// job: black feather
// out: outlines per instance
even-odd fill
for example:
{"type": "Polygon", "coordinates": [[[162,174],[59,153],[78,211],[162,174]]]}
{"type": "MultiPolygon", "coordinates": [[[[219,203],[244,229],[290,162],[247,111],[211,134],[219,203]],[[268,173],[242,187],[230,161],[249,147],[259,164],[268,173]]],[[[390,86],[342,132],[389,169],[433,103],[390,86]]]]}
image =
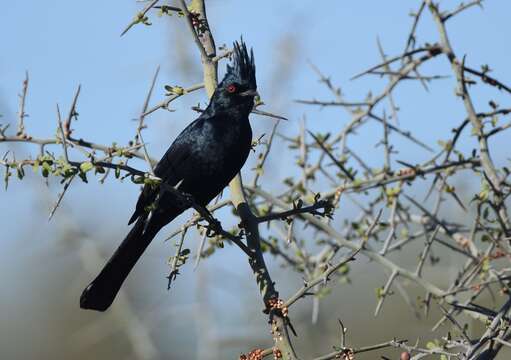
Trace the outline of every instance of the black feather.
{"type": "Polygon", "coordinates": [[[256,76],[256,70],[253,52],[252,48],[249,53],[245,43],[241,37],[240,42],[233,42],[233,65],[227,65],[227,72],[223,81],[222,84],[230,82],[235,82],[248,85],[250,89],[257,89],[256,76]]]}
{"type": "MultiPolygon", "coordinates": [[[[161,178],[166,185],[173,186],[180,183],[179,190],[191,195],[198,204],[205,206],[223,190],[244,165],[251,149],[252,133],[248,117],[253,108],[256,85],[254,58],[253,51],[249,53],[242,39],[234,44],[233,64],[227,68],[227,73],[213,95],[209,105],[203,113],[180,133],[155,168],[155,175],[161,178]],[[226,86],[235,82],[239,91],[231,92],[227,91],[226,86]]],[[[161,228],[170,222],[188,207],[170,193],[163,191],[164,187],[156,188],[146,185],[141,194],[130,222],[135,224],[127,236],[100,273],[83,291],[80,304],[82,308],[104,311],[110,306],[125,279],[146,248],[161,228]]]]}

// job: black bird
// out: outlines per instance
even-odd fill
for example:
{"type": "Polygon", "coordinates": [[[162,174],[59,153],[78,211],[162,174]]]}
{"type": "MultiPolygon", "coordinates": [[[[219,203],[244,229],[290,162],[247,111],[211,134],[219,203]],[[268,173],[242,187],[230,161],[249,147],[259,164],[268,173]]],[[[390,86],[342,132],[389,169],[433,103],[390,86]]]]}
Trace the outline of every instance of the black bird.
{"type": "MultiPolygon", "coordinates": [[[[205,206],[224,189],[245,163],[251,148],[252,132],[248,117],[253,108],[254,98],[257,94],[253,50],[248,53],[245,43],[234,42],[233,66],[227,65],[227,73],[215,91],[208,106],[203,113],[180,133],[154,169],[154,173],[167,185],[176,186],[181,191],[191,195],[198,204],[205,206]]],[[[104,311],[111,305],[122,284],[137,261],[159,230],[188,208],[169,192],[146,185],[139,198],[129,224],[136,223],[97,277],[84,290],[80,299],[80,308],[104,311]]]]}

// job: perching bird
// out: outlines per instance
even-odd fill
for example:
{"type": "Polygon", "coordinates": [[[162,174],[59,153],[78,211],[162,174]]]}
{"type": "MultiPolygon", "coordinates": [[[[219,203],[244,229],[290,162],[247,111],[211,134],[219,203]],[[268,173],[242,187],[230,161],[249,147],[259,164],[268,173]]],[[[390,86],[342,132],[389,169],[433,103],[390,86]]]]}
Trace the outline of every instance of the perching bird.
{"type": "MultiPolygon", "coordinates": [[[[243,166],[251,149],[252,133],[248,117],[253,108],[254,98],[257,94],[253,51],[248,52],[245,44],[242,39],[240,43],[234,42],[233,66],[227,65],[227,73],[215,91],[208,106],[203,113],[180,133],[154,169],[154,174],[169,186],[177,186],[180,191],[191,195],[198,204],[205,206],[224,189],[243,166]]],[[[139,198],[129,224],[136,222],[131,230],[97,277],[84,290],[80,299],[80,308],[105,311],[112,303],[125,279],[151,241],[161,229],[188,208],[167,191],[146,185],[139,198]]]]}

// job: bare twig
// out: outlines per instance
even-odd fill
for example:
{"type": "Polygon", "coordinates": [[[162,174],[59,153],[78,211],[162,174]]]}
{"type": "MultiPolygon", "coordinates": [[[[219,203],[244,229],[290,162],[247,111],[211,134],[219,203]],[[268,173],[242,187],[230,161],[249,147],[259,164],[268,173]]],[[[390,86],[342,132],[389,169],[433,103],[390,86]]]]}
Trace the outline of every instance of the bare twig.
{"type": "Polygon", "coordinates": [[[25,74],[25,78],[23,82],[22,92],[19,96],[20,98],[19,102],[18,117],[18,124],[17,131],[16,135],[20,137],[24,137],[26,136],[25,131],[25,125],[24,120],[27,115],[25,111],[25,105],[29,82],[29,76],[27,71],[25,74]]]}

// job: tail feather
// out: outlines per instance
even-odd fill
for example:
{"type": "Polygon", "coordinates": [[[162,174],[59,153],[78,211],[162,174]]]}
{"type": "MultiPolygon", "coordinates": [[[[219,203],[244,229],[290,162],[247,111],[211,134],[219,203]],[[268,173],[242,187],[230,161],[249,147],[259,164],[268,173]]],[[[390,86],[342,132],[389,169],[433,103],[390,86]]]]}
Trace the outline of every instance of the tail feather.
{"type": "Polygon", "coordinates": [[[161,227],[155,229],[152,227],[144,230],[146,219],[145,217],[140,217],[126,237],[99,274],[84,290],[80,298],[80,307],[84,309],[88,309],[100,311],[104,311],[111,305],[124,281],[138,260],[161,227]]]}

